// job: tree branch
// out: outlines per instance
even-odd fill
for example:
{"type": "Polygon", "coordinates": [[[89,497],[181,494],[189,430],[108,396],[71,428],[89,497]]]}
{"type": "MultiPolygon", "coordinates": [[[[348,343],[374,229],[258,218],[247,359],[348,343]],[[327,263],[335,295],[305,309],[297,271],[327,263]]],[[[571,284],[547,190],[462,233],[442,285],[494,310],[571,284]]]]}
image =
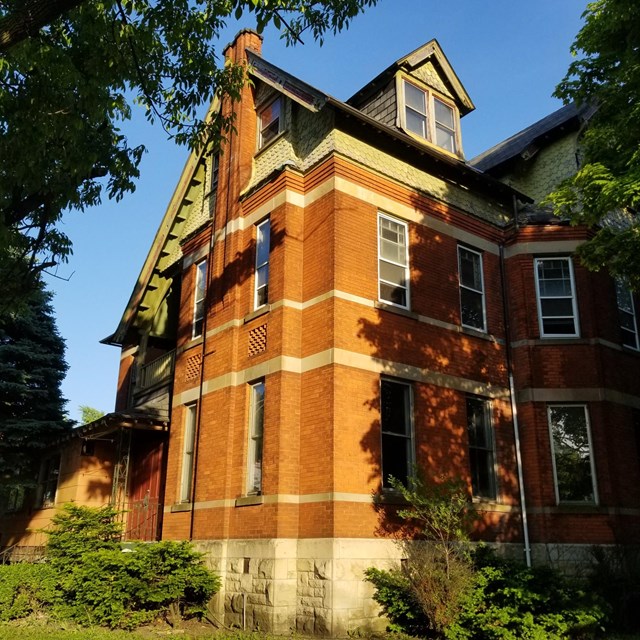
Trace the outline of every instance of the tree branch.
{"type": "Polygon", "coordinates": [[[6,52],[17,44],[37,33],[40,29],[70,10],[80,5],[84,0],[25,0],[22,5],[18,7],[12,12],[0,19],[0,54],[6,52]]]}

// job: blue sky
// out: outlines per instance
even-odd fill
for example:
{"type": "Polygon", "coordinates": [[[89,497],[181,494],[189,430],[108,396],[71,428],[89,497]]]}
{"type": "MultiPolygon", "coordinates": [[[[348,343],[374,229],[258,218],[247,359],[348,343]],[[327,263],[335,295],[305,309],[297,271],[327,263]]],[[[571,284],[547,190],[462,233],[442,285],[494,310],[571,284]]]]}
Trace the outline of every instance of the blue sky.
{"type": "MultiPolygon", "coordinates": [[[[582,23],[581,17],[588,0],[380,0],[379,4],[354,20],[348,31],[327,38],[322,48],[307,38],[305,45],[287,48],[274,30],[264,32],[263,57],[338,99],[345,100],[391,63],[436,37],[477,109],[462,120],[463,148],[469,159],[562,106],[551,94],[571,63],[570,46],[582,23]]],[[[131,142],[147,146],[136,191],[119,202],[108,201],[83,213],[67,213],[62,226],[74,243],[74,256],[46,281],[55,294],[54,303],[58,327],[67,344],[68,373],[63,388],[71,418],[79,419],[78,405],[86,404],[107,412],[114,408],[120,350],[98,343],[115,330],[189,152],[171,143],[159,126],[150,127],[139,110],[123,130],[131,142]]],[[[220,52],[241,27],[253,27],[250,19],[231,22],[220,37],[220,52]]]]}

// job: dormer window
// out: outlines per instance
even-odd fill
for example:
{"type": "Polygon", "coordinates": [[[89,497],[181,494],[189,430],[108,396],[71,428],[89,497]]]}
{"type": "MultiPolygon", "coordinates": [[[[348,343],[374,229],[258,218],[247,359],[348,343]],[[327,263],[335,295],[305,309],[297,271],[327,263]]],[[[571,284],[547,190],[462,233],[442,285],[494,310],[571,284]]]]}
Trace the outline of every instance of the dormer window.
{"type": "Polygon", "coordinates": [[[281,99],[279,96],[259,111],[259,135],[258,148],[261,149],[274,139],[282,130],[281,103],[281,99]]]}
{"type": "Polygon", "coordinates": [[[458,153],[457,132],[457,113],[454,107],[437,97],[429,90],[422,88],[407,80],[403,80],[401,84],[403,93],[402,108],[400,114],[400,125],[411,133],[427,140],[452,153],[458,153]]]}

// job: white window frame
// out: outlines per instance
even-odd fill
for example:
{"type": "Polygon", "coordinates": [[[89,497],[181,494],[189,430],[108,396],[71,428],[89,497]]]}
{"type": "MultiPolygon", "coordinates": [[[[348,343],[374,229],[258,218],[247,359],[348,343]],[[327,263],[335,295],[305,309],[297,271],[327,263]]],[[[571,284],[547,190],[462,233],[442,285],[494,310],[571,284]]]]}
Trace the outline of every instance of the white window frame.
{"type": "Polygon", "coordinates": [[[378,299],[382,302],[405,309],[410,309],[410,273],[409,250],[409,228],[407,222],[388,215],[382,212],[378,212],[377,223],[378,253],[378,299]],[[404,232],[405,245],[404,248],[405,264],[391,260],[382,256],[381,246],[382,244],[382,228],[381,224],[382,220],[386,220],[403,228],[404,232]],[[405,291],[406,303],[403,305],[397,302],[384,298],[382,294],[382,283],[391,286],[395,286],[394,283],[382,279],[380,266],[382,262],[404,269],[405,291]]]}
{"type": "Polygon", "coordinates": [[[194,461],[196,438],[196,429],[198,406],[198,402],[185,405],[185,413],[183,439],[179,501],[181,503],[190,503],[192,499],[191,495],[193,484],[194,461]]]}
{"type": "Polygon", "coordinates": [[[415,80],[399,75],[398,92],[400,97],[399,103],[399,126],[409,134],[425,140],[448,153],[459,155],[461,150],[459,113],[455,104],[443,96],[437,95],[429,88],[418,84],[415,80]],[[407,104],[406,95],[406,88],[407,84],[424,94],[426,112],[422,113],[407,104]],[[436,101],[452,110],[453,124],[453,129],[444,123],[436,120],[435,105],[436,101]],[[406,115],[408,109],[424,118],[424,135],[409,129],[406,115]],[[453,146],[453,151],[437,143],[437,130],[438,126],[452,134],[453,146]]]}
{"type": "Polygon", "coordinates": [[[470,418],[469,403],[477,403],[481,405],[484,423],[483,425],[488,437],[488,446],[483,446],[475,444],[471,445],[471,439],[468,440],[469,458],[469,464],[472,482],[472,494],[474,498],[485,500],[497,501],[499,493],[498,488],[498,479],[496,459],[495,431],[492,418],[493,410],[492,405],[490,400],[477,396],[467,395],[465,405],[467,421],[467,430],[469,433],[470,427],[470,418]],[[489,459],[489,463],[486,470],[490,474],[492,495],[484,495],[474,489],[473,484],[473,480],[472,457],[471,453],[472,449],[485,452],[489,459]]]}
{"type": "Polygon", "coordinates": [[[278,137],[278,136],[283,130],[283,111],[284,103],[281,96],[278,96],[260,106],[258,110],[258,150],[259,150],[265,147],[278,137]],[[265,140],[264,132],[268,129],[276,119],[273,118],[267,122],[263,122],[263,116],[267,109],[276,104],[278,104],[278,114],[277,118],[278,122],[278,128],[277,132],[273,134],[265,140]]]}
{"type": "Polygon", "coordinates": [[[539,329],[541,338],[572,338],[579,337],[580,333],[579,326],[579,320],[573,262],[570,256],[545,256],[543,257],[538,257],[534,259],[534,270],[539,329]],[[571,292],[571,296],[542,296],[541,291],[541,282],[539,277],[538,268],[539,264],[551,261],[563,261],[568,264],[570,280],[571,292]],[[572,316],[543,316],[542,305],[542,301],[548,299],[571,299],[572,316]],[[546,332],[544,326],[544,319],[552,319],[554,318],[563,319],[573,318],[574,333],[556,333],[546,332]]]}
{"type": "Polygon", "coordinates": [[[413,384],[396,379],[383,377],[380,381],[380,426],[381,436],[380,443],[381,447],[380,452],[380,463],[382,487],[385,491],[391,488],[385,476],[385,437],[395,437],[404,439],[406,444],[406,478],[397,478],[402,481],[409,480],[411,476],[412,469],[415,464],[415,448],[414,415],[413,384]],[[393,431],[385,430],[383,408],[383,386],[386,384],[392,384],[404,388],[405,418],[404,433],[402,434],[393,431]]]}
{"type": "Polygon", "coordinates": [[[269,298],[269,279],[270,257],[270,237],[271,233],[270,218],[266,219],[255,225],[255,254],[254,277],[254,310],[260,309],[268,304],[269,298]],[[263,244],[266,244],[266,258],[261,261],[260,257],[262,250],[263,244]],[[259,273],[266,272],[265,282],[259,285],[259,273]],[[264,301],[260,303],[260,294],[263,289],[265,290],[264,301]]]}
{"type": "Polygon", "coordinates": [[[192,333],[192,339],[199,338],[202,334],[204,326],[205,304],[207,285],[207,260],[206,258],[194,264],[195,272],[194,283],[193,306],[192,333]]]}
{"type": "Polygon", "coordinates": [[[629,336],[634,340],[632,344],[627,343],[623,338],[622,342],[623,346],[636,351],[639,351],[637,320],[633,293],[622,279],[615,279],[616,299],[620,324],[621,336],[629,336]],[[630,318],[632,322],[632,328],[626,326],[622,318],[630,318]],[[622,299],[624,295],[628,300],[622,299]],[[624,306],[626,301],[627,306],[624,306]]]}
{"type": "Polygon", "coordinates": [[[458,245],[457,251],[458,255],[458,271],[459,279],[461,326],[485,333],[487,332],[486,301],[483,268],[483,258],[482,253],[469,247],[462,245],[458,245]],[[480,295],[482,304],[482,326],[478,327],[465,323],[463,317],[463,293],[464,289],[480,295]],[[481,289],[477,289],[467,284],[463,283],[461,263],[461,254],[462,250],[477,257],[479,264],[480,283],[481,289]]]}
{"type": "Polygon", "coordinates": [[[598,494],[596,473],[588,407],[584,404],[553,404],[547,406],[547,414],[554,481],[556,504],[575,504],[598,505],[599,501],[598,494]],[[589,465],[593,499],[591,500],[570,500],[561,498],[558,478],[556,450],[553,429],[553,413],[554,409],[562,409],[564,408],[582,408],[585,422],[585,427],[589,452],[589,465]]]}
{"type": "Polygon", "coordinates": [[[246,491],[247,495],[261,495],[263,486],[263,453],[264,431],[264,416],[266,389],[264,379],[249,384],[249,409],[248,432],[247,464],[246,491]]]}

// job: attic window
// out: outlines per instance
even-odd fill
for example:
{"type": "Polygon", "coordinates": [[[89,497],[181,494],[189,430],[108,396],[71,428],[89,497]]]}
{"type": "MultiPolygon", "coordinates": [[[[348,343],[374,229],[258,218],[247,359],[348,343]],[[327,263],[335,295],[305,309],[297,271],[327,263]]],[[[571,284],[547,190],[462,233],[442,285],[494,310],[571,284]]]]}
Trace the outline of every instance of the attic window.
{"type": "Polygon", "coordinates": [[[407,80],[403,80],[400,119],[400,125],[409,132],[427,140],[452,153],[458,153],[457,130],[458,132],[456,109],[442,100],[436,97],[429,91],[419,87],[407,80]]]}
{"type": "Polygon", "coordinates": [[[278,97],[259,111],[259,141],[258,148],[262,148],[270,142],[282,131],[281,104],[281,99],[278,97]]]}

